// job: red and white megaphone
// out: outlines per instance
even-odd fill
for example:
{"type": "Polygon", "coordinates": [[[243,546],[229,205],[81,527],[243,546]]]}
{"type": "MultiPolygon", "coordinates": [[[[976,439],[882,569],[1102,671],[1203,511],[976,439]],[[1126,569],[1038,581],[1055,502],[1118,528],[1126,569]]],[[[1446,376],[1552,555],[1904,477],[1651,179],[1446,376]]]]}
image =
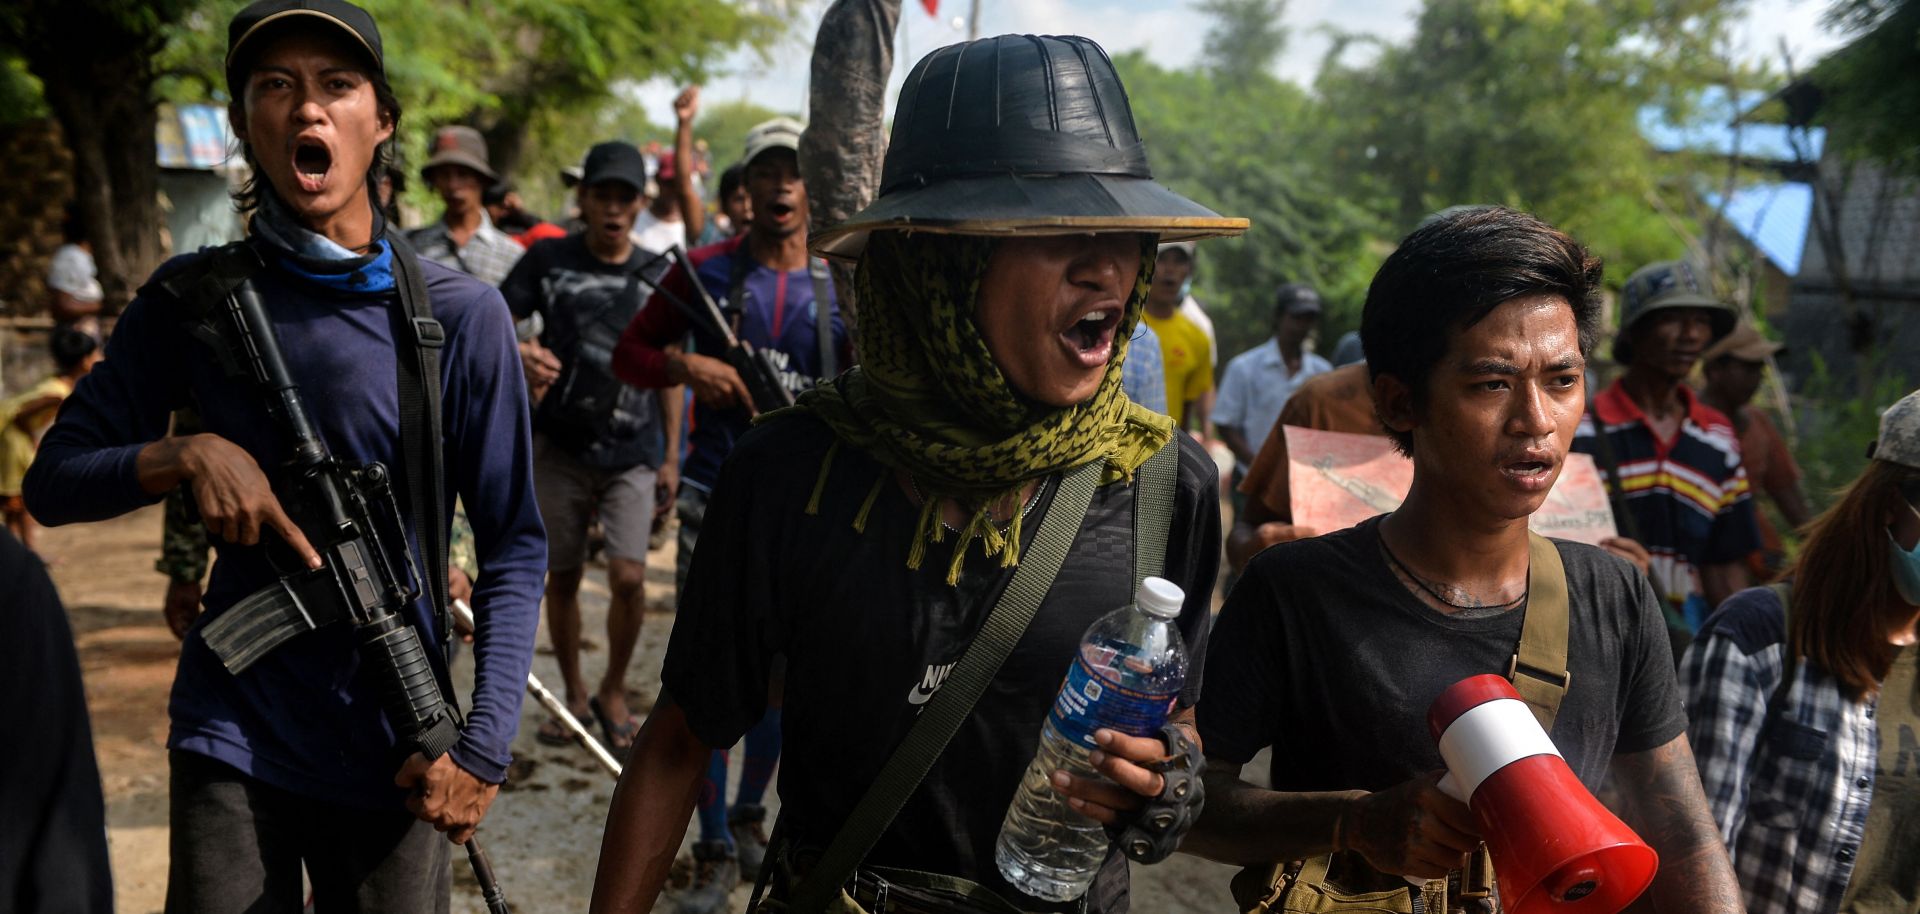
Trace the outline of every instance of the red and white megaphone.
{"type": "Polygon", "coordinates": [[[1428,724],[1449,772],[1439,786],[1471,806],[1493,860],[1503,908],[1509,914],[1618,914],[1650,885],[1658,866],[1657,853],[1605,807],[1579,781],[1510,682],[1496,675],[1479,675],[1460,681],[1441,694],[1428,709],[1428,724]]]}

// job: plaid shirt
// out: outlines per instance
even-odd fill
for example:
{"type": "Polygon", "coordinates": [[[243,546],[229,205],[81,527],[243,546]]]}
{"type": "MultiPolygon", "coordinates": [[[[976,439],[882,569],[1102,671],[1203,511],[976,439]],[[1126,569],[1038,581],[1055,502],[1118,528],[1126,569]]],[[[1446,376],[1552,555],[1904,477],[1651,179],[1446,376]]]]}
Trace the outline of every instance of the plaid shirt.
{"type": "Polygon", "coordinates": [[[422,257],[468,274],[497,289],[526,250],[508,235],[496,228],[482,211],[480,225],[464,247],[455,246],[443,220],[409,231],[408,239],[422,257]]]}
{"type": "Polygon", "coordinates": [[[1689,737],[1708,798],[1728,846],[1749,914],[1827,914],[1839,908],[1863,838],[1872,792],[1877,746],[1873,699],[1850,701],[1829,674],[1804,661],[1795,663],[1792,687],[1779,697],[1785,646],[1785,610],[1773,588],[1750,588],[1731,597],[1708,619],[1680,665],[1681,680],[1688,696],[1689,737]]]}

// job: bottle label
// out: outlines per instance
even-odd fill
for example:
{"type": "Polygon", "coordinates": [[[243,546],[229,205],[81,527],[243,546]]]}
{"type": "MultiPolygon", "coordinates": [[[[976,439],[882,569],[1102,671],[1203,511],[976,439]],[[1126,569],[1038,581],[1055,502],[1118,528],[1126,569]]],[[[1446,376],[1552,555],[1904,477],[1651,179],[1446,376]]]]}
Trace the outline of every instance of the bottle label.
{"type": "Polygon", "coordinates": [[[1137,736],[1156,735],[1164,725],[1177,699],[1177,693],[1145,692],[1123,686],[1101,671],[1092,668],[1083,656],[1076,658],[1056,699],[1050,718],[1055,730],[1063,737],[1088,749],[1097,748],[1093,738],[1093,730],[1106,728],[1137,736]]]}

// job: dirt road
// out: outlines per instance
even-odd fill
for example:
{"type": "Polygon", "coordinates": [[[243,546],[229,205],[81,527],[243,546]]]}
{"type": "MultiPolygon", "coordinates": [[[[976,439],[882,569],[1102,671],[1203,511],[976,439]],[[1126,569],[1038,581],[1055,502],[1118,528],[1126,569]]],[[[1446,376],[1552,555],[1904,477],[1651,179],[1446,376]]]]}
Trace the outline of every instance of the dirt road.
{"type": "MultiPolygon", "coordinates": [[[[166,704],[179,648],[158,613],[165,580],[153,571],[161,520],[156,508],[104,523],[43,531],[41,545],[71,617],[83,668],[106,799],[117,912],[147,914],[163,908],[167,862],[166,704]]],[[[582,912],[587,906],[612,781],[582,749],[545,747],[531,737],[545,715],[531,699],[526,702],[512,776],[480,831],[516,912],[582,912]]],[[[1226,885],[1234,870],[1181,855],[1160,866],[1134,868],[1134,912],[1231,912],[1226,885]]],[[[673,554],[670,548],[651,557],[648,591],[650,610],[630,681],[630,706],[642,713],[653,704],[661,658],[673,620],[670,605],[673,554]]],[[[591,568],[581,599],[590,646],[584,662],[589,677],[597,676],[604,661],[605,570],[591,568]]],[[[485,912],[462,855],[455,855],[454,912],[485,912]]],[[[558,690],[558,671],[548,648],[543,624],[533,672],[558,690]]],[[[735,890],[736,910],[744,910],[748,890],[735,890]]],[[[456,663],[457,680],[470,682],[471,671],[456,663]]]]}

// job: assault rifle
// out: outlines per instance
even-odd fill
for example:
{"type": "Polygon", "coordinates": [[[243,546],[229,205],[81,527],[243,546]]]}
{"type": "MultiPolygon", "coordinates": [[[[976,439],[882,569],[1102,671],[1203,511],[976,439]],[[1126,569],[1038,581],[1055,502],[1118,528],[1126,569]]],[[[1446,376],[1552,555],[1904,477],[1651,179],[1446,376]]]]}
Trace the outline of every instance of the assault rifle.
{"type": "MultiPolygon", "coordinates": [[[[700,302],[697,307],[660,282],[647,282],[674,305],[697,327],[722,340],[726,348],[722,358],[736,370],[748,388],[755,412],[768,412],[794,404],[794,397],[780,378],[780,371],[773,365],[766,352],[737,337],[731,322],[704,286],[682,248],[677,245],[669,249],[669,255],[681,269],[700,302]]],[[[735,256],[746,256],[744,250],[735,256]]],[[[822,301],[818,307],[827,307],[822,301]]]]}
{"type": "MultiPolygon", "coordinates": [[[[279,577],[276,583],[238,602],[204,627],[202,637],[232,674],[239,674],[288,638],[335,621],[350,623],[363,665],[376,680],[381,706],[401,745],[434,761],[459,739],[459,716],[446,700],[418,633],[403,615],[421,589],[387,467],[380,463],[352,464],[335,458],[315,427],[286,366],[259,295],[248,280],[241,280],[226,295],[223,314],[205,313],[193,334],[219,337],[226,367],[251,379],[265,395],[268,415],[288,457],[272,476],[275,496],[324,562],[313,570],[275,533],[261,531],[269,560],[279,577]]],[[[507,914],[507,906],[484,851],[471,839],[465,847],[490,913],[507,914]]]]}

